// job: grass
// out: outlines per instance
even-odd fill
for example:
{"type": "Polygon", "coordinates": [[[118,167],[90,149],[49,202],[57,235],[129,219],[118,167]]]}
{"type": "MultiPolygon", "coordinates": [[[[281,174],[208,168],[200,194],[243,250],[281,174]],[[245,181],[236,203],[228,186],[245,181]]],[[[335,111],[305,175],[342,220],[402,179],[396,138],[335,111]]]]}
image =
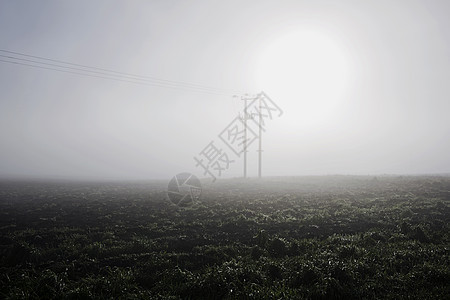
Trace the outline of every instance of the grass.
{"type": "Polygon", "coordinates": [[[326,176],[320,177],[269,178],[262,180],[222,180],[213,184],[204,182],[203,196],[190,207],[180,208],[168,201],[165,192],[167,182],[104,183],[0,182],[0,297],[7,299],[83,299],[88,298],[123,299],[233,299],[240,298],[263,299],[444,299],[450,295],[450,225],[450,177],[428,176],[373,177],[359,176],[326,176]]]}

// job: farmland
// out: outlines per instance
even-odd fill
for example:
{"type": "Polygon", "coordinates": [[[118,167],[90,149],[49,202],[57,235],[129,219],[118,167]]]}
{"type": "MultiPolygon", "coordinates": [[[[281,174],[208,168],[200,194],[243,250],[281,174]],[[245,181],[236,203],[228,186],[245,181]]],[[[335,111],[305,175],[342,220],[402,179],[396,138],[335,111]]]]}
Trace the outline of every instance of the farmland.
{"type": "Polygon", "coordinates": [[[0,181],[0,297],[8,299],[83,299],[87,298],[198,299],[233,299],[240,298],[263,299],[394,299],[402,298],[443,299],[450,295],[450,176],[319,176],[315,177],[277,177],[260,180],[224,179],[215,183],[203,182],[203,195],[189,207],[177,207],[166,198],[167,181],[135,182],[80,182],[0,181]]]}

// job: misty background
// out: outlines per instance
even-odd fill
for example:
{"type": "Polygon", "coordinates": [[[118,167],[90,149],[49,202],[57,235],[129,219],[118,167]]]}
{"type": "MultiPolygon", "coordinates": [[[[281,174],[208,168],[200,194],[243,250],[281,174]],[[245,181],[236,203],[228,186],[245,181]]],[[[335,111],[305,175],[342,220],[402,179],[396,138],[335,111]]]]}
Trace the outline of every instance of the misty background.
{"type": "MultiPolygon", "coordinates": [[[[271,120],[263,137],[263,176],[338,174],[413,174],[450,173],[450,18],[450,2],[446,1],[81,1],[0,1],[0,49],[121,72],[223,89],[223,94],[207,93],[197,89],[170,88],[71,74],[0,61],[0,178],[135,179],[170,178],[179,172],[191,172],[203,178],[202,169],[196,167],[193,158],[231,122],[243,107],[243,102],[233,94],[265,91],[284,111],[282,117],[271,120]]],[[[221,177],[241,176],[242,158],[229,156],[236,161],[221,177]]],[[[249,176],[256,176],[256,148],[254,144],[249,150],[249,176]]]]}

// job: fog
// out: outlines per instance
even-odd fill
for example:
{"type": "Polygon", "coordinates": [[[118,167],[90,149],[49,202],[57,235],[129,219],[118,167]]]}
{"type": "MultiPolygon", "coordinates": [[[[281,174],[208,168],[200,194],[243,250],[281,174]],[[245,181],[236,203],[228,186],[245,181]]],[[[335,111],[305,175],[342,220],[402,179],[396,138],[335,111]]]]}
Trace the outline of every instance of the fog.
{"type": "MultiPolygon", "coordinates": [[[[218,136],[243,109],[242,94],[265,92],[284,112],[269,121],[263,136],[263,176],[342,174],[431,174],[450,172],[450,21],[450,1],[102,1],[0,1],[0,178],[122,179],[168,179],[180,172],[190,172],[200,177],[208,177],[193,159],[212,141],[225,150],[225,146],[218,136]],[[129,74],[153,77],[153,81],[142,81],[90,72],[60,68],[57,61],[69,63],[129,74]]],[[[227,150],[232,163],[218,178],[242,176],[243,158],[227,150]]],[[[248,176],[257,176],[257,141],[248,148],[248,176]]]]}

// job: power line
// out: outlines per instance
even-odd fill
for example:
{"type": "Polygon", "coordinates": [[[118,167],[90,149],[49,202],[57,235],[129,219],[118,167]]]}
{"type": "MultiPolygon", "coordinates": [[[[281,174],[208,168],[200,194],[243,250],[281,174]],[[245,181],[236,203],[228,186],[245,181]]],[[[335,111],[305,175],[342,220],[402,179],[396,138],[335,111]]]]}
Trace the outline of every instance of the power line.
{"type": "MultiPolygon", "coordinates": [[[[231,92],[229,91],[237,92],[239,91],[218,88],[197,84],[180,81],[175,81],[153,77],[120,72],[108,69],[79,64],[72,63],[60,60],[51,59],[22,53],[0,49],[0,52],[3,52],[21,56],[34,58],[42,60],[55,62],[73,66],[102,71],[119,75],[127,77],[132,77],[132,79],[142,79],[155,80],[160,82],[184,85],[198,88],[202,88],[225,92],[231,92]]],[[[57,65],[64,68],[67,66],[63,66],[57,65]]],[[[41,61],[37,63],[42,63],[41,61]]]]}
{"type": "Polygon", "coordinates": [[[79,75],[98,78],[106,79],[125,82],[143,85],[174,89],[208,94],[224,96],[231,96],[230,94],[213,92],[212,91],[208,91],[192,89],[180,86],[179,87],[175,86],[163,85],[153,83],[135,81],[111,77],[95,75],[60,69],[36,65],[14,61],[9,61],[0,59],[0,62],[20,65],[30,67],[61,72],[79,75]]]}
{"type": "Polygon", "coordinates": [[[33,60],[13,57],[0,54],[0,56],[8,59],[12,59],[14,61],[6,61],[2,60],[2,62],[14,62],[20,65],[46,69],[49,70],[60,71],[74,74],[100,78],[117,80],[127,82],[142,84],[146,84],[159,87],[178,88],[176,89],[185,88],[191,90],[196,90],[203,91],[209,93],[224,95],[225,93],[223,92],[212,90],[194,87],[178,85],[173,83],[167,83],[148,80],[112,74],[96,71],[88,70],[72,67],[63,66],[56,64],[49,63],[45,63],[33,60]],[[73,72],[72,70],[76,71],[78,72],[73,72]],[[80,73],[79,71],[83,72],[85,73],[80,73]]]}
{"type": "Polygon", "coordinates": [[[107,79],[139,84],[161,87],[192,91],[211,94],[224,95],[229,96],[241,92],[234,90],[229,90],[191,83],[179,81],[173,81],[154,77],[144,76],[121,72],[115,71],[108,69],[101,68],[78,64],[31,55],[0,49],[0,52],[12,54],[15,56],[7,55],[0,55],[0,56],[9,60],[0,60],[0,62],[15,64],[31,67],[80,75],[85,76],[107,79]],[[28,59],[23,57],[35,58],[33,59],[28,59]]]}

